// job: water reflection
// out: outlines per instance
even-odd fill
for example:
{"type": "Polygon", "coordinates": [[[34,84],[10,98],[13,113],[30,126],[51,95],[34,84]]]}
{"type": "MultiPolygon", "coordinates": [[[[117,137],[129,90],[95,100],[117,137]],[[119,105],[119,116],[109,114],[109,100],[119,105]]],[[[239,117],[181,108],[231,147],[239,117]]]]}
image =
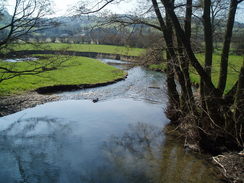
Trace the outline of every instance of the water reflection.
{"type": "Polygon", "coordinates": [[[27,118],[19,119],[15,121],[6,128],[0,132],[0,171],[0,182],[10,183],[11,182],[23,182],[27,183],[44,182],[59,182],[59,178],[61,173],[59,168],[56,165],[57,158],[55,157],[60,154],[62,148],[64,144],[60,140],[60,138],[70,133],[70,129],[67,124],[63,124],[61,119],[45,117],[40,117],[38,118],[27,118]],[[37,133],[42,129],[48,130],[48,134],[46,133],[37,133]]]}
{"type": "Polygon", "coordinates": [[[113,163],[109,161],[105,155],[103,144],[113,135],[121,135],[127,130],[127,126],[143,120],[148,123],[151,123],[161,128],[165,125],[168,121],[162,113],[161,105],[150,104],[129,99],[118,99],[94,103],[90,101],[78,100],[68,100],[48,103],[7,116],[0,119],[0,182],[29,182],[33,183],[42,182],[48,183],[89,182],[118,182],[116,177],[121,177],[121,182],[126,182],[125,175],[122,173],[112,171],[113,163]]]}
{"type": "Polygon", "coordinates": [[[177,142],[169,137],[165,138],[162,132],[158,127],[142,123],[139,123],[130,127],[128,131],[124,133],[121,137],[112,137],[109,141],[104,144],[104,151],[109,162],[114,165],[111,170],[113,172],[121,172],[127,180],[121,182],[146,182],[161,183],[168,182],[166,183],[189,182],[201,183],[210,182],[218,182],[211,173],[213,173],[208,166],[204,164],[202,160],[200,160],[184,151],[177,142]]]}
{"type": "Polygon", "coordinates": [[[165,182],[174,183],[181,182],[216,182],[208,168],[202,161],[184,152],[180,145],[164,136],[161,129],[166,123],[161,123],[166,120],[161,111],[160,105],[150,104],[139,101],[125,99],[100,102],[95,104],[90,101],[61,101],[43,105],[0,119],[1,124],[0,139],[0,182],[55,183],[67,183],[71,182],[92,183],[145,183],[149,182],[156,183],[165,182]],[[70,115],[74,115],[72,121],[70,121],[71,117],[70,115]],[[76,106],[72,110],[70,106],[76,106]],[[131,115],[127,112],[130,111],[131,115]]]}

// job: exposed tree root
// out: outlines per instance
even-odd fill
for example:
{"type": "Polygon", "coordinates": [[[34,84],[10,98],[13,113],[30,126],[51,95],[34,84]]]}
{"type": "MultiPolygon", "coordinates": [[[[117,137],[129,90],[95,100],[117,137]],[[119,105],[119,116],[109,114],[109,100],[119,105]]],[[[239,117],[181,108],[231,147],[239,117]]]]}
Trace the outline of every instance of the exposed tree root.
{"type": "Polygon", "coordinates": [[[225,154],[212,157],[214,163],[219,166],[220,170],[222,173],[226,178],[228,180],[231,182],[236,183],[243,183],[244,181],[244,156],[237,153],[225,153],[225,154]]]}

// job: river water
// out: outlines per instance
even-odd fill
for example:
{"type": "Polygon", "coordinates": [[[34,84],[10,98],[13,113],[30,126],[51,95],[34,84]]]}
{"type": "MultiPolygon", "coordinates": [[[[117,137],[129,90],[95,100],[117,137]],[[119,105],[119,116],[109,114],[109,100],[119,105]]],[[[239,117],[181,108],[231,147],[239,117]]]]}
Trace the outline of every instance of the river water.
{"type": "Polygon", "coordinates": [[[164,74],[146,70],[141,67],[131,67],[127,65],[121,65],[121,61],[103,59],[104,62],[114,63],[118,67],[127,70],[129,76],[126,80],[107,86],[70,92],[58,93],[61,97],[60,101],[48,103],[24,110],[20,112],[0,118],[0,183],[88,183],[181,183],[185,182],[208,183],[218,182],[214,175],[212,168],[203,160],[199,159],[183,149],[181,144],[171,137],[164,135],[163,128],[170,122],[163,113],[167,103],[167,97],[164,90],[165,86],[165,79],[164,74]],[[91,101],[96,98],[100,99],[95,104],[91,101]]]}

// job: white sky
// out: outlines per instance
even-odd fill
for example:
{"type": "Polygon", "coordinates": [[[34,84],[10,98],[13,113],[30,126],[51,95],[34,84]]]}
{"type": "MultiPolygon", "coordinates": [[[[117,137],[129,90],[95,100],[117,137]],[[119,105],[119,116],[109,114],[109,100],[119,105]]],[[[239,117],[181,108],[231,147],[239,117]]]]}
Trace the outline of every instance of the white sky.
{"type": "MultiPolygon", "coordinates": [[[[76,3],[80,0],[51,0],[53,3],[54,8],[53,6],[54,13],[52,16],[56,17],[57,16],[61,16],[70,15],[70,14],[69,10],[74,6],[78,4],[76,3]]],[[[115,12],[119,14],[124,13],[128,13],[128,12],[133,10],[134,8],[132,7],[136,6],[138,0],[124,0],[123,2],[118,5],[112,4],[111,4],[106,8],[109,10],[115,13],[115,12]]],[[[243,2],[239,5],[239,9],[237,10],[236,21],[243,23],[244,23],[244,2],[243,2]]],[[[11,4],[13,7],[15,0],[7,0],[8,4],[8,8],[11,12],[11,4]]],[[[87,0],[85,1],[89,2],[89,0],[87,0]]],[[[90,0],[91,1],[93,0],[90,0]]]]}
{"type": "MultiPolygon", "coordinates": [[[[52,3],[53,13],[52,17],[63,16],[67,16],[71,14],[70,10],[73,6],[77,6],[80,0],[50,0],[52,3]]],[[[121,3],[117,4],[109,4],[106,9],[115,13],[115,12],[119,14],[128,12],[132,10],[135,5],[137,1],[138,0],[123,0],[121,3]]],[[[7,0],[6,6],[11,15],[11,13],[15,4],[15,0],[7,0]]],[[[85,2],[95,2],[92,0],[85,0],[85,2]]]]}
{"type": "MultiPolygon", "coordinates": [[[[69,13],[70,12],[66,10],[68,10],[74,6],[78,4],[76,3],[80,0],[52,0],[54,6],[55,16],[68,15],[69,13]]],[[[132,10],[134,5],[136,4],[137,0],[125,0],[125,1],[118,4],[109,4],[106,9],[119,14],[128,12],[132,10]]]]}

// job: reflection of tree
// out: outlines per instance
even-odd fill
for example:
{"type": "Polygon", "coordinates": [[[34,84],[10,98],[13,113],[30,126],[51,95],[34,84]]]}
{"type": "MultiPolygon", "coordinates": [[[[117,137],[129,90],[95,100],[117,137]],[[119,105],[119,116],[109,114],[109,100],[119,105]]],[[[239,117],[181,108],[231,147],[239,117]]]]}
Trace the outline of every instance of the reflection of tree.
{"type": "Polygon", "coordinates": [[[167,137],[166,141],[164,143],[164,138],[161,129],[142,123],[138,123],[137,125],[131,126],[130,131],[119,137],[112,137],[109,141],[104,144],[104,151],[112,167],[111,172],[119,172],[125,176],[128,181],[126,182],[157,182],[155,183],[164,182],[173,182],[171,183],[180,182],[215,182],[213,176],[210,175],[210,171],[206,169],[206,167],[202,161],[185,152],[178,144],[167,137]]]}
{"type": "Polygon", "coordinates": [[[0,162],[2,163],[6,159],[6,166],[0,164],[0,168],[6,168],[11,167],[11,171],[14,171],[14,178],[9,175],[2,173],[2,169],[0,171],[0,181],[8,182],[43,183],[71,182],[100,183],[145,183],[150,182],[155,183],[200,182],[214,182],[208,171],[201,161],[188,154],[176,143],[168,137],[165,139],[161,129],[147,124],[141,123],[130,126],[129,130],[120,136],[113,136],[106,141],[98,151],[92,150],[91,154],[97,153],[94,159],[92,154],[90,159],[90,155],[82,154],[84,151],[74,152],[74,145],[79,147],[79,142],[70,146],[65,143],[73,143],[68,136],[71,131],[71,126],[59,119],[44,117],[38,118],[21,119],[11,124],[4,130],[0,132],[0,162]],[[74,165],[69,158],[66,163],[67,156],[74,156],[75,161],[79,161],[74,165]],[[71,147],[71,153],[66,151],[71,147]]]}
{"type": "Polygon", "coordinates": [[[12,159],[12,161],[6,163],[12,163],[13,167],[16,167],[16,170],[11,170],[16,172],[16,177],[12,178],[0,174],[1,181],[5,181],[3,180],[6,179],[12,182],[17,181],[13,179],[19,179],[19,182],[32,183],[51,182],[53,183],[58,182],[59,174],[60,174],[59,169],[55,167],[55,156],[61,156],[60,152],[59,150],[63,147],[59,138],[63,136],[68,133],[70,129],[67,125],[63,124],[61,120],[54,118],[43,117],[39,118],[19,119],[10,125],[4,130],[0,132],[0,153],[6,156],[6,159],[12,159]],[[44,128],[49,131],[42,134],[35,131],[41,128],[44,128]]]}

